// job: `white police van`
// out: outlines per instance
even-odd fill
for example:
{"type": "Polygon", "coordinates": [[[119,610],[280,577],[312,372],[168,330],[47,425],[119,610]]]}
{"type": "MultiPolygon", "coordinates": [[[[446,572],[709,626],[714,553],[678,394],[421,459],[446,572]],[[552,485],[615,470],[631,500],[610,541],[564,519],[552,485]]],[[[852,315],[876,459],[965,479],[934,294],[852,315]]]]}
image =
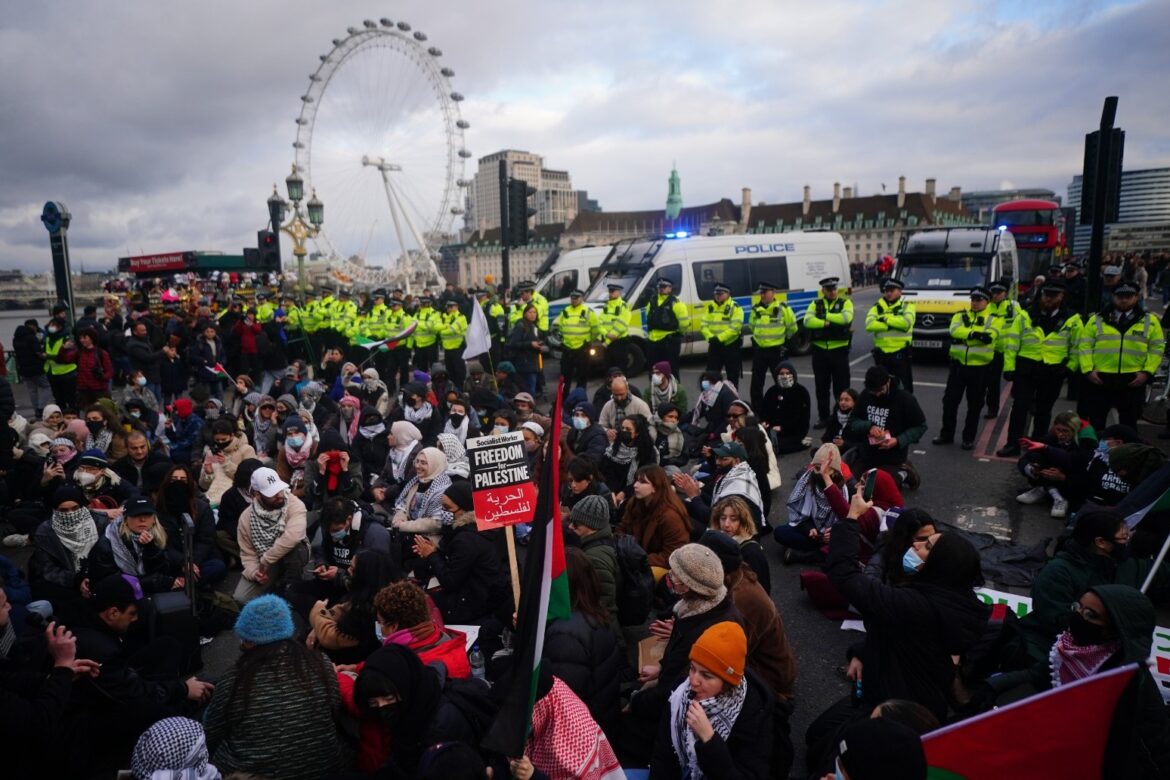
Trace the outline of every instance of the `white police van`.
{"type": "MultiPolygon", "coordinates": [[[[600,274],[586,293],[586,301],[597,310],[603,307],[611,284],[621,285],[624,298],[631,307],[630,336],[621,364],[631,374],[644,370],[646,349],[645,308],[655,293],[658,278],[670,279],[674,294],[691,309],[691,325],[684,337],[681,355],[705,355],[708,345],[700,334],[704,303],[713,299],[713,286],[720,283],[728,287],[746,318],[762,281],[777,286],[779,299],[786,300],[800,322],[809,304],[819,294],[819,280],[828,277],[840,277],[843,291],[849,287],[850,271],[844,242],[839,233],[817,231],[770,234],[745,234],[722,236],[689,236],[684,233],[619,242],[601,263],[600,274]]],[[[794,354],[802,354],[809,349],[809,337],[802,328],[789,347],[794,354]]]]}
{"type": "Polygon", "coordinates": [[[586,290],[599,275],[602,262],[614,249],[613,245],[588,246],[566,252],[554,251],[536,271],[536,291],[549,301],[549,317],[551,322],[569,302],[569,293],[575,289],[586,290]]]}

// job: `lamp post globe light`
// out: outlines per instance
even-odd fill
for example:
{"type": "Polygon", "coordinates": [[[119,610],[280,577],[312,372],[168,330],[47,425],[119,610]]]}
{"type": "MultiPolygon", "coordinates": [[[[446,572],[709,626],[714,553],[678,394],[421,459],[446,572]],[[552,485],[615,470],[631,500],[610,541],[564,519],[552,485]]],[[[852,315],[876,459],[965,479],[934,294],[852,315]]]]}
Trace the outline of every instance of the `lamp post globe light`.
{"type": "Polygon", "coordinates": [[[290,209],[290,204],[281,199],[274,184],[273,194],[268,200],[269,209],[274,225],[293,240],[293,253],[297,260],[297,288],[299,294],[304,295],[306,278],[304,265],[307,252],[305,244],[308,239],[317,236],[324,221],[324,206],[313,191],[306,205],[307,215],[302,213],[301,202],[304,198],[304,182],[294,163],[291,174],[285,178],[285,182],[291,206],[292,215],[287,223],[282,224],[285,214],[290,209]]]}

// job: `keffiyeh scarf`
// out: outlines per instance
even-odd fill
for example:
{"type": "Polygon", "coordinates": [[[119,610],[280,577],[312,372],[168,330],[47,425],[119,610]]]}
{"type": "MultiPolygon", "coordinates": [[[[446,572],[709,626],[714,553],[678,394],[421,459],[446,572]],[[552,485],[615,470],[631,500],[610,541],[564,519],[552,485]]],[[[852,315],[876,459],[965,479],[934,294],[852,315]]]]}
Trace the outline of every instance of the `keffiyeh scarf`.
{"type": "Polygon", "coordinates": [[[98,540],[98,534],[95,521],[89,510],[83,506],[70,512],[53,511],[51,519],[51,526],[60,541],[70,555],[75,569],[78,567],[80,560],[85,559],[98,540]]]}
{"type": "Polygon", "coordinates": [[[822,531],[831,525],[834,517],[831,507],[823,492],[817,489],[813,480],[821,478],[816,471],[806,470],[797,482],[790,495],[787,504],[790,525],[797,525],[806,520],[811,521],[818,531],[822,531]]]}
{"type": "MultiPolygon", "coordinates": [[[[690,691],[689,682],[685,681],[670,694],[670,719],[672,744],[682,770],[682,777],[691,780],[700,780],[705,776],[699,767],[695,750],[695,732],[686,724],[686,712],[692,699],[688,695],[690,691]]],[[[726,741],[743,707],[746,697],[747,680],[743,678],[737,686],[717,696],[697,702],[703,709],[715,732],[722,739],[726,741]]]]}
{"type": "Polygon", "coordinates": [[[404,406],[404,414],[405,420],[416,425],[423,423],[427,423],[431,418],[433,411],[431,404],[424,400],[421,405],[416,409],[411,406],[404,406]]]}
{"type": "Polygon", "coordinates": [[[285,520],[290,496],[288,490],[284,491],[285,502],[280,508],[273,510],[266,509],[261,504],[258,498],[254,498],[251,507],[250,530],[253,547],[258,556],[262,556],[270,549],[283,532],[285,527],[285,520]]]}
{"type": "Polygon", "coordinates": [[[439,447],[448,458],[447,473],[467,478],[470,474],[470,464],[465,448],[456,434],[445,432],[437,437],[439,447]]]}
{"type": "Polygon", "coordinates": [[[532,730],[525,753],[536,768],[553,780],[616,780],[625,776],[611,745],[583,702],[562,680],[554,677],[551,689],[547,695],[535,703],[532,714],[532,730]]]}
{"type": "Polygon", "coordinates": [[[677,391],[677,380],[672,376],[668,378],[667,386],[664,390],[656,383],[651,383],[651,405],[652,411],[656,411],[661,405],[669,403],[677,391]]]}
{"type": "Polygon", "coordinates": [[[107,429],[102,429],[96,438],[91,434],[87,435],[85,449],[100,449],[103,453],[107,453],[112,440],[112,432],[107,429]]]}
{"type": "Polygon", "coordinates": [[[221,774],[215,766],[209,763],[209,757],[205,734],[201,725],[195,721],[184,717],[169,717],[157,722],[141,735],[135,747],[131,762],[133,777],[154,780],[219,780],[221,774]]]}
{"type": "Polygon", "coordinates": [[[1114,640],[1100,644],[1081,646],[1074,644],[1069,631],[1061,632],[1051,650],[1049,657],[1053,687],[1057,687],[1094,675],[1114,655],[1121,649],[1121,640],[1114,640]]]}
{"type": "Polygon", "coordinates": [[[124,537],[119,531],[121,527],[121,522],[112,522],[105,528],[105,536],[109,543],[118,569],[124,574],[136,576],[141,576],[145,574],[143,559],[140,550],[141,546],[136,536],[124,537]]]}

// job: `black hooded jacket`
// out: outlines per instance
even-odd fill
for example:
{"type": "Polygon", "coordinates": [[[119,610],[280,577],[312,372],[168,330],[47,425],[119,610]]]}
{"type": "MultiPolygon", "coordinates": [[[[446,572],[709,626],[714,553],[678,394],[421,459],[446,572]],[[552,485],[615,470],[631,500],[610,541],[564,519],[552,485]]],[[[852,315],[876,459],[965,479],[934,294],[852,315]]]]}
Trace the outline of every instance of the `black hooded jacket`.
{"type": "Polygon", "coordinates": [[[760,418],[777,431],[781,440],[800,441],[807,435],[810,427],[811,409],[810,395],[807,388],[801,385],[795,368],[791,362],[783,361],[778,365],[777,370],[786,368],[792,372],[795,382],[792,388],[783,388],[776,382],[764,394],[762,409],[757,411],[760,418]]]}

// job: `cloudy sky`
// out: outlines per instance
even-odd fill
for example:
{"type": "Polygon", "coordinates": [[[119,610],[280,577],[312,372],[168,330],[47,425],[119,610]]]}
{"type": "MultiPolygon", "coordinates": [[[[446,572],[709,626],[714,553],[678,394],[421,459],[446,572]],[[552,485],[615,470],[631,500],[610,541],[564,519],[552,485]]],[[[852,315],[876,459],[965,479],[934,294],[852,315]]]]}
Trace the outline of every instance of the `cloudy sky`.
{"type": "MultiPolygon", "coordinates": [[[[826,198],[835,180],[870,194],[906,175],[912,190],[933,175],[941,190],[1043,185],[1061,193],[1081,164],[1083,134],[1098,124],[1103,96],[1120,96],[1118,123],[1127,131],[1126,168],[1170,166],[1170,2],[1089,0],[889,0],[635,2],[631,0],[347,3],[205,0],[199,3],[61,2],[8,3],[0,23],[0,267],[37,272],[49,268],[47,236],[37,217],[46,199],[65,201],[75,217],[69,234],[75,268],[110,268],[120,255],[194,249],[240,252],[266,220],[264,199],[289,170],[300,103],[321,55],[363,19],[405,19],[444,52],[440,63],[454,70],[472,160],[505,147],[537,151],[610,210],[661,208],[671,163],[678,162],[685,203],[705,203],[751,186],[756,202],[798,200],[804,183],[826,198]]],[[[358,124],[340,102],[347,91],[370,119],[393,112],[402,92],[422,89],[412,73],[382,72],[372,56],[321,107],[318,142],[358,124]]],[[[328,224],[353,223],[370,198],[324,193],[328,224]]],[[[439,134],[402,122],[421,158],[443,142],[439,134]]],[[[407,200],[433,201],[422,185],[402,193],[407,200]]],[[[385,215],[370,219],[370,238],[390,223],[385,215]]]]}

